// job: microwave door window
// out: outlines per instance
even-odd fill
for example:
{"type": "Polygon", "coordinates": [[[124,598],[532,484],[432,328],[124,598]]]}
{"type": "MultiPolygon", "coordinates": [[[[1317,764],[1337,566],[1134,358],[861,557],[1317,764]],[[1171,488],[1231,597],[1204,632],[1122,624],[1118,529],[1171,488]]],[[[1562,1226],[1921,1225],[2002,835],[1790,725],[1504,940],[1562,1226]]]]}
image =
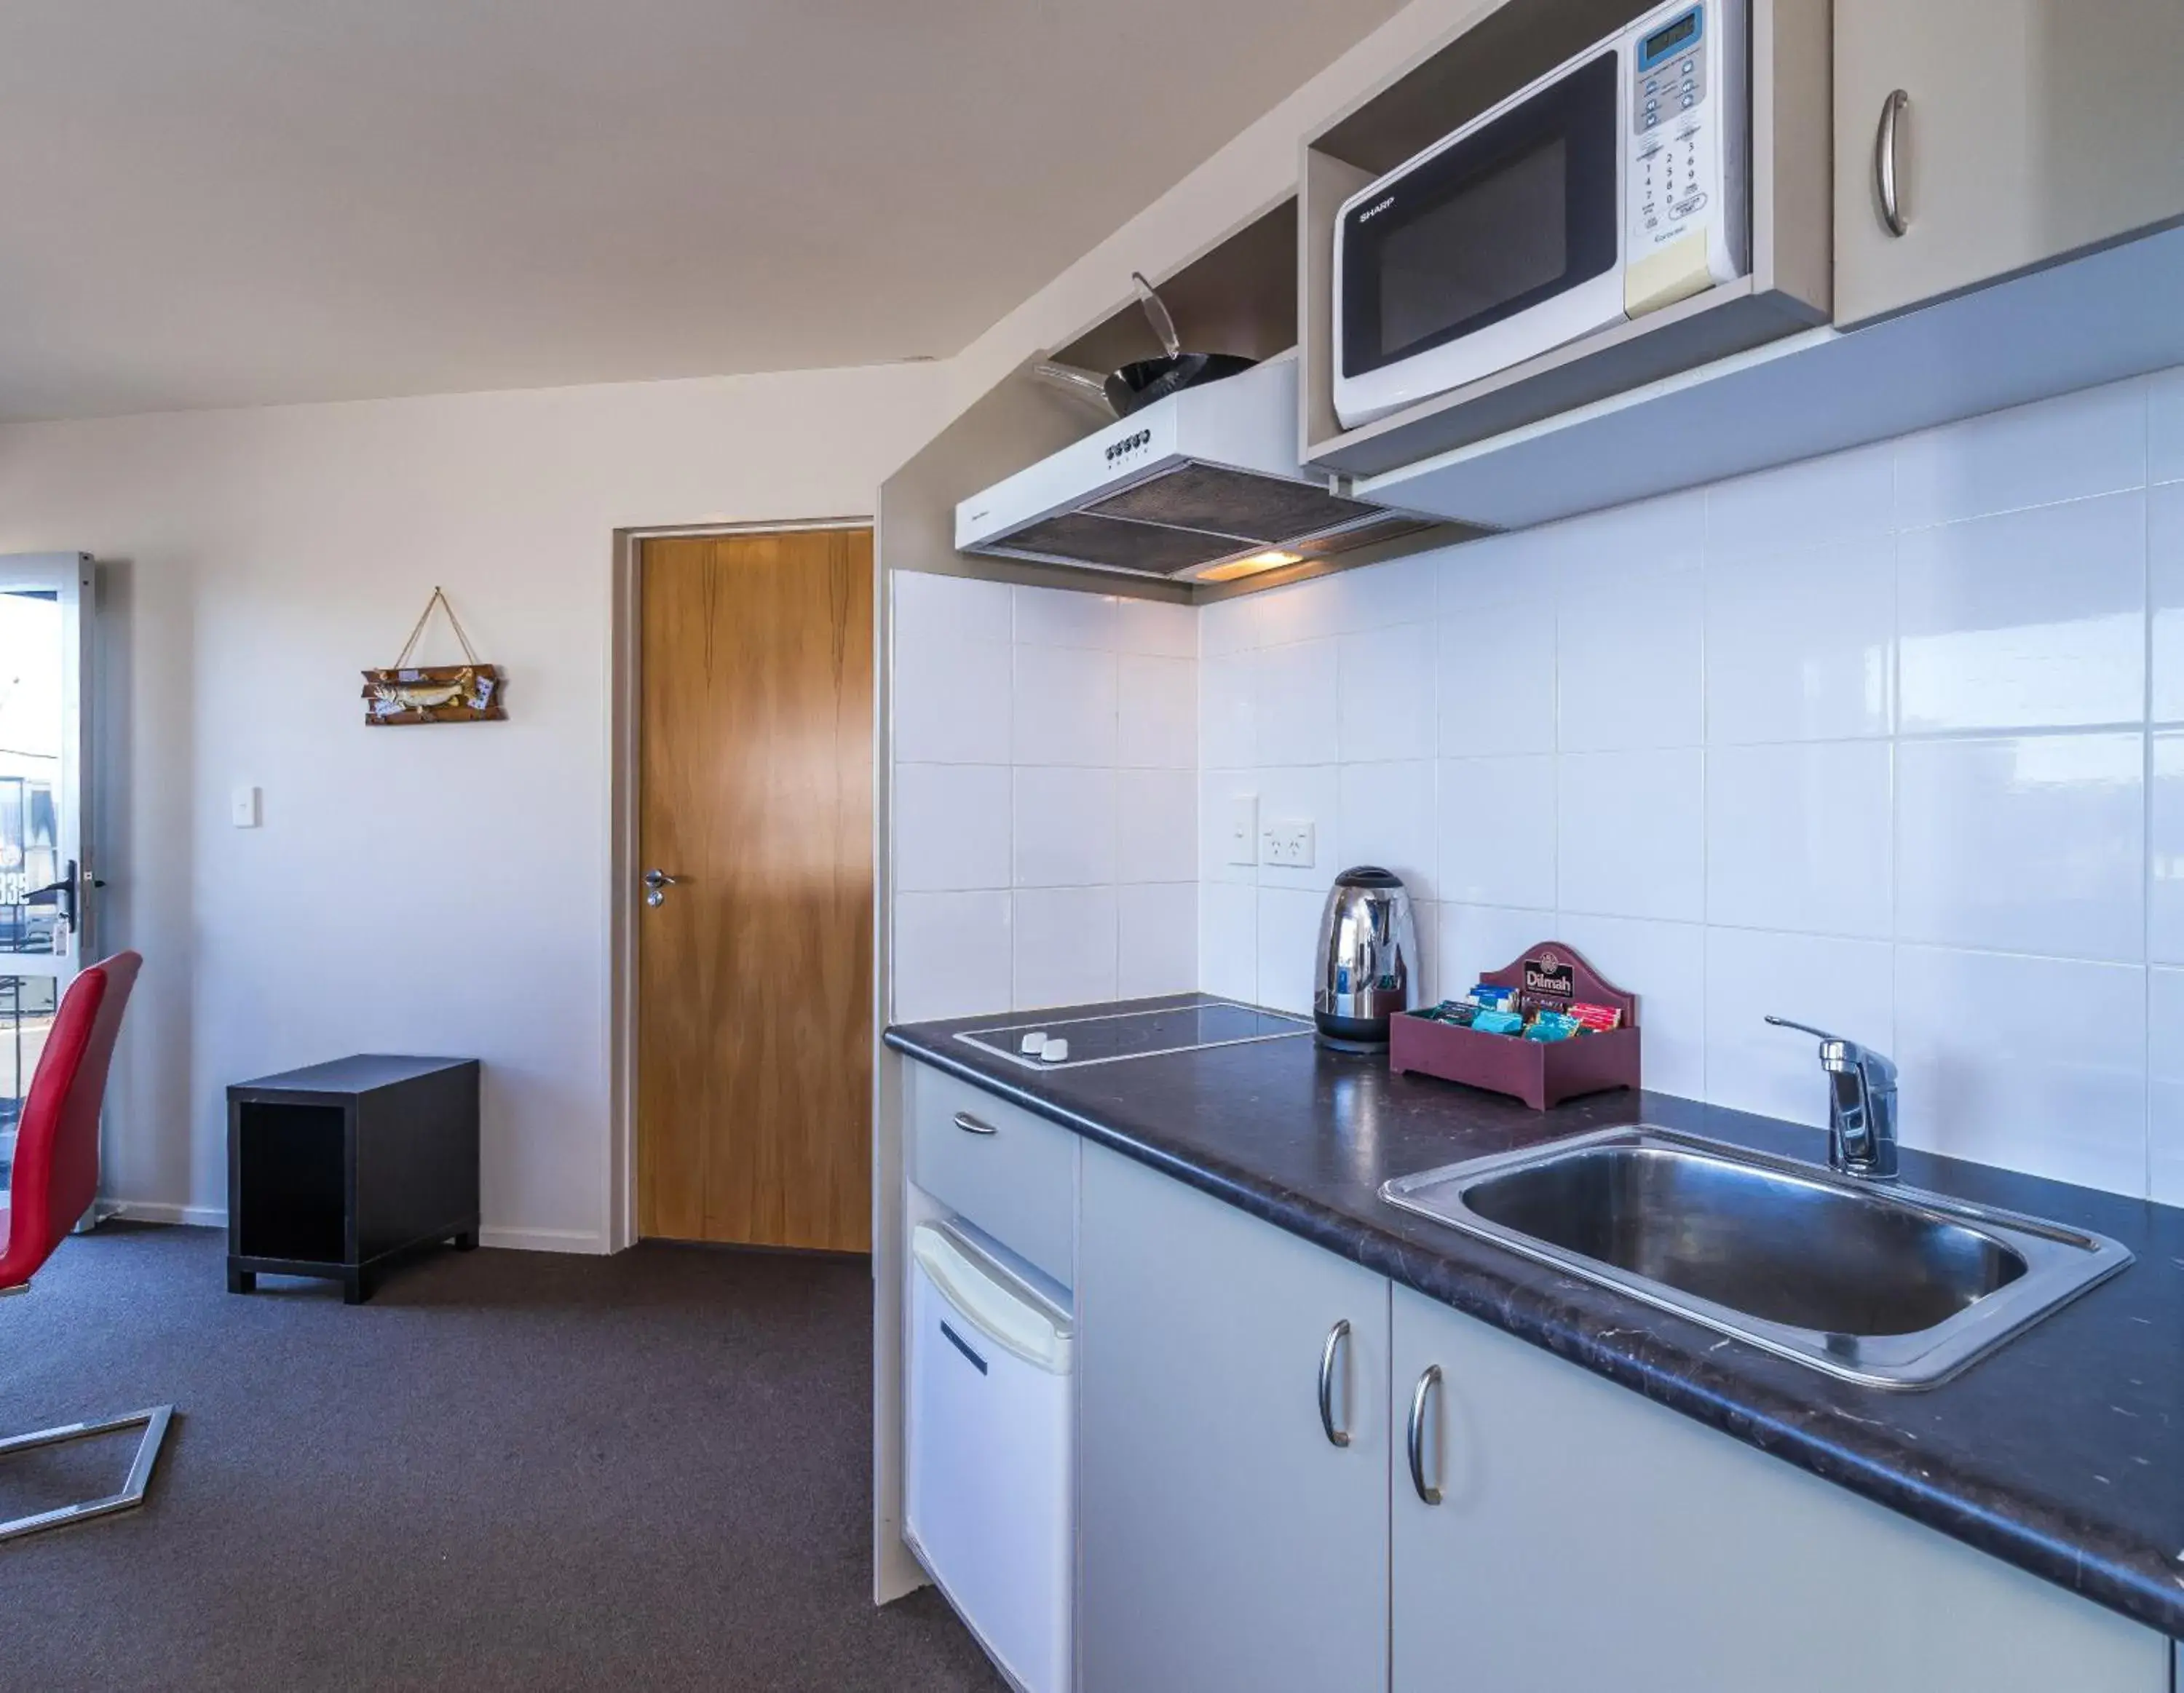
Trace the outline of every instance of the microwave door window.
{"type": "Polygon", "coordinates": [[[1344,374],[1357,376],[1455,341],[1592,280],[1614,268],[1619,254],[1618,58],[1608,51],[1406,170],[1346,214],[1343,257],[1344,374]]]}
{"type": "Polygon", "coordinates": [[[1394,229],[1382,242],[1379,257],[1379,322],[1383,344],[1401,348],[1428,342],[1451,327],[1485,319],[1512,301],[1531,297],[1559,280],[1568,270],[1567,215],[1568,144],[1559,135],[1536,145],[1394,229]]]}

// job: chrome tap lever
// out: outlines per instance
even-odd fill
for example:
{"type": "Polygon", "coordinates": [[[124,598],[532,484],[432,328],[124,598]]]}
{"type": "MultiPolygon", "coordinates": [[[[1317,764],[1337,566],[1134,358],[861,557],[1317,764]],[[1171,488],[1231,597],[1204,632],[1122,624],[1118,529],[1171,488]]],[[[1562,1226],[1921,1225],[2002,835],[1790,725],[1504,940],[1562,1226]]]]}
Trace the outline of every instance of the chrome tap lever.
{"type": "Polygon", "coordinates": [[[1786,1018],[1768,1015],[1765,1022],[1814,1036],[1819,1041],[1819,1059],[1830,1082],[1829,1163],[1831,1168],[1846,1174],[1878,1181],[1895,1180],[1899,1173],[1897,1120],[1897,1069],[1886,1055],[1841,1036],[1786,1018]]]}

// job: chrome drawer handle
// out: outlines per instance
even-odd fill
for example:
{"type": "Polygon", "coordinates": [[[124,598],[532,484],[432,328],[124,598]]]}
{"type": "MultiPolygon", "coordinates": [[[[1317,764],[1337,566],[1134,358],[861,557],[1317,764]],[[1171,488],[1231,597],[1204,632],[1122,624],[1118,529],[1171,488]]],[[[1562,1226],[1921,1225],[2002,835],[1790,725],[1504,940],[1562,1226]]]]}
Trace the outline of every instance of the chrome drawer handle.
{"type": "Polygon", "coordinates": [[[1902,211],[1898,179],[1898,137],[1900,120],[1908,103],[1908,92],[1900,88],[1891,92],[1885,102],[1875,142],[1875,165],[1876,187],[1884,221],[1892,236],[1901,238],[1907,232],[1908,222],[1902,211]]]}
{"type": "Polygon", "coordinates": [[[1331,1328],[1326,1338],[1320,1362],[1318,1387],[1319,1416],[1327,1439],[1335,1448],[1347,1447],[1352,1440],[1350,1433],[1335,1426],[1333,1408],[1334,1378],[1339,1348],[1351,1333],[1351,1325],[1347,1319],[1339,1319],[1331,1328]]]}
{"type": "Polygon", "coordinates": [[[1407,1445],[1409,1467],[1413,1485],[1419,1499],[1428,1506],[1439,1506],[1443,1501],[1440,1487],[1429,1484],[1424,1475],[1424,1421],[1430,1393],[1443,1378],[1440,1365],[1429,1365],[1418,1378],[1409,1412],[1407,1445]]]}
{"type": "Polygon", "coordinates": [[[959,1129],[978,1135],[990,1136],[997,1133],[996,1128],[965,1111],[958,1111],[954,1116],[953,1122],[959,1129]]]}

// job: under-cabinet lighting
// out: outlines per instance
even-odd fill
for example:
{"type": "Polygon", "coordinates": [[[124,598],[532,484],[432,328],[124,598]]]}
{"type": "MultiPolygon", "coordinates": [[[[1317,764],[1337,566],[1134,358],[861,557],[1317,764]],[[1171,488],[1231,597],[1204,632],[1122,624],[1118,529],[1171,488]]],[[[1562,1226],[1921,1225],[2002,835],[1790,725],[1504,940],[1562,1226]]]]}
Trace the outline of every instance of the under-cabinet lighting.
{"type": "Polygon", "coordinates": [[[1227,582],[1271,570],[1303,562],[1303,555],[1288,551],[1271,550],[1215,565],[1195,573],[1195,580],[1210,582],[1227,582]]]}

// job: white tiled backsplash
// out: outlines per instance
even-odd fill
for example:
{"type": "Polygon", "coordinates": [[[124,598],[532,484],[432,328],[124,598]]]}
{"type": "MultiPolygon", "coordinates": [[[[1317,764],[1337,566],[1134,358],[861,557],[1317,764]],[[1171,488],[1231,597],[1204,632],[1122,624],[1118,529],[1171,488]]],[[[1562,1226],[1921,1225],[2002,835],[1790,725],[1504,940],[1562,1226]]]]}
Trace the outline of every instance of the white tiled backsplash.
{"type": "Polygon", "coordinates": [[[892,576],[894,738],[892,1016],[901,1021],[1184,990],[1196,983],[1196,615],[1186,607],[900,571],[892,576]]]}
{"type": "Polygon", "coordinates": [[[1141,947],[1191,896],[1122,844],[1168,838],[1175,802],[1132,794],[1120,724],[1138,692],[1109,653],[1166,655],[1170,695],[1198,694],[1196,747],[1156,768],[1198,771],[1197,985],[1303,1010],[1323,890],[1342,866],[1378,861],[1401,874],[1418,904],[1429,994],[1457,991],[1532,941],[1562,938],[1642,999],[1649,1086],[1817,1123],[1825,1100],[1810,1040],[1762,1024],[1766,1011],[1838,1029],[1898,1059],[1908,1142],[2066,1179],[2184,1204],[2184,372],[2168,372],[1691,493],[1217,604],[1197,613],[1195,677],[1184,622],[1128,602],[1016,593],[986,585],[897,576],[898,757],[988,766],[981,800],[939,802],[928,825],[905,796],[944,778],[911,761],[898,771],[897,1016],[939,1015],[1178,985],[1192,973],[1171,945],[1134,973],[1132,900],[1141,947]],[[1228,864],[1230,799],[1256,794],[1260,818],[1313,821],[1319,849],[1311,870],[1228,864]],[[1034,800],[1052,763],[1086,776],[1075,800],[1034,800]],[[1097,842],[1041,845],[1042,832],[1066,816],[1097,842]],[[1037,642],[1078,632],[1066,664],[1037,642]],[[1017,835],[998,844],[1010,794],[1017,835]]]}

